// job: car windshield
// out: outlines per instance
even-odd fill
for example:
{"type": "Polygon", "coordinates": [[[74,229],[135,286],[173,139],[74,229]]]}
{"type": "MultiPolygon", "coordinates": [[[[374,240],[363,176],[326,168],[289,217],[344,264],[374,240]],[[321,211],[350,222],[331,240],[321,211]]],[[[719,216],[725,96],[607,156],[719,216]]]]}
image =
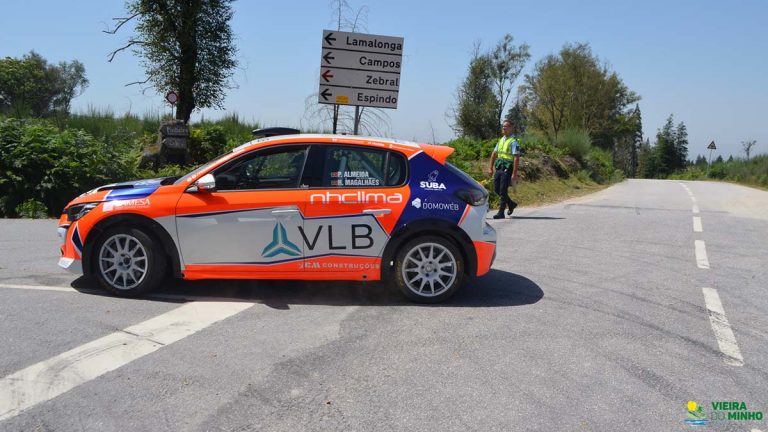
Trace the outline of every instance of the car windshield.
{"type": "Polygon", "coordinates": [[[185,175],[181,177],[172,184],[176,185],[180,184],[184,182],[189,178],[196,175],[210,166],[221,159],[232,153],[231,151],[221,155],[202,165],[185,175]]]}

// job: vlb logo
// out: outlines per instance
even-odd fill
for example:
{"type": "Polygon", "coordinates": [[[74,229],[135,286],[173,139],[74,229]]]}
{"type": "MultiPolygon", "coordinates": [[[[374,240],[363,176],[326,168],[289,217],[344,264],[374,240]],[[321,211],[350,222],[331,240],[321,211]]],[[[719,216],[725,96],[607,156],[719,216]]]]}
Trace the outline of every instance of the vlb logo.
{"type": "Polygon", "coordinates": [[[419,185],[422,189],[434,191],[439,191],[447,189],[444,183],[437,182],[437,178],[439,174],[439,170],[433,170],[427,177],[429,181],[421,181],[419,185]]]}

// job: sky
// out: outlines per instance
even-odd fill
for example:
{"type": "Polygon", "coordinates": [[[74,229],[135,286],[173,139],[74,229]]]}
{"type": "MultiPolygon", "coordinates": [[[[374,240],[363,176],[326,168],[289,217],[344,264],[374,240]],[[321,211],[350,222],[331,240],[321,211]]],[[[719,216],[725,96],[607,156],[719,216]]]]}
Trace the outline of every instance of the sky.
{"type": "MultiPolygon", "coordinates": [[[[556,1],[540,0],[482,1],[347,0],[354,10],[367,7],[366,33],[404,37],[404,49],[398,108],[386,111],[391,120],[391,137],[422,142],[444,142],[456,137],[447,115],[467,70],[473,46],[479,41],[483,50],[490,50],[508,32],[516,44],[527,43],[532,57],[522,73],[531,73],[536,62],[568,43],[588,42],[594,53],[620,75],[626,85],[640,95],[644,135],[653,139],[670,114],[687,125],[689,136],[689,158],[708,154],[707,145],[714,140],[718,148],[713,156],[744,156],[741,141],[758,140],[751,154],[768,153],[768,34],[764,28],[768,14],[767,0],[644,0],[556,1]]],[[[237,88],[228,91],[223,110],[196,111],[191,120],[214,119],[230,112],[265,126],[309,127],[304,118],[306,98],[318,91],[322,30],[335,28],[330,0],[272,1],[241,0],[234,3],[233,31],[236,38],[238,67],[232,79],[237,88]]],[[[143,71],[137,58],[126,50],[109,63],[106,55],[126,41],[133,29],[126,25],[116,36],[103,33],[116,17],[125,16],[123,0],[39,1],[4,1],[0,18],[0,56],[19,57],[33,49],[51,62],[78,60],[83,63],[91,86],[73,102],[73,112],[108,108],[117,113],[171,112],[161,95],[124,84],[143,79],[143,71]]]]}

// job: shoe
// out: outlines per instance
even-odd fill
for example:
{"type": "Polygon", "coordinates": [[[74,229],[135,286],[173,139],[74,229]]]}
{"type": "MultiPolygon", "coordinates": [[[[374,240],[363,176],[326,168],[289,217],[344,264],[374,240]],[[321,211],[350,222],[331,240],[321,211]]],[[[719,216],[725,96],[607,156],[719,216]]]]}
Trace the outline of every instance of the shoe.
{"type": "Polygon", "coordinates": [[[511,216],[514,210],[517,206],[517,204],[516,203],[512,203],[506,211],[506,214],[509,216],[511,216]]]}
{"type": "Polygon", "coordinates": [[[502,211],[502,213],[498,213],[493,216],[493,219],[504,219],[505,217],[503,213],[502,211]]]}

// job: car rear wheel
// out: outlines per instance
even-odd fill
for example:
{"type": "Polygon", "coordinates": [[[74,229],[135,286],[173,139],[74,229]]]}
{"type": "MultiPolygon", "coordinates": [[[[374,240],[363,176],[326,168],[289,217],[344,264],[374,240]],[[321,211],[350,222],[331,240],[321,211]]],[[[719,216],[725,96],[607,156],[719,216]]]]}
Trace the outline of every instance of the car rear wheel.
{"type": "Polygon", "coordinates": [[[134,297],[147,292],[157,287],[163,279],[166,260],[162,250],[154,239],[138,228],[115,228],[102,235],[94,250],[96,254],[95,273],[102,286],[109,291],[119,296],[134,297]]]}
{"type": "Polygon", "coordinates": [[[464,269],[462,256],[456,246],[446,239],[435,236],[424,236],[410,241],[398,253],[395,262],[395,281],[402,293],[411,300],[422,303],[437,303],[445,300],[452,296],[461,285],[464,269]]]}

